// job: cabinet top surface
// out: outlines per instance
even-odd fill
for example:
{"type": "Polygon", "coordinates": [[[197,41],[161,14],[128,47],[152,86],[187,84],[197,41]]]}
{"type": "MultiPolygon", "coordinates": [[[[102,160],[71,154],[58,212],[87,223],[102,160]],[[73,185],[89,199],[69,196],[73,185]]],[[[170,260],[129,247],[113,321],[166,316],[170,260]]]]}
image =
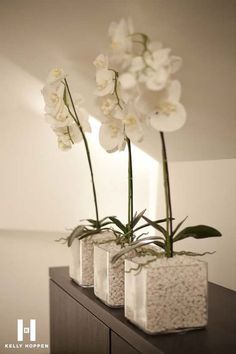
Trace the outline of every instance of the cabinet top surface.
{"type": "Polygon", "coordinates": [[[83,288],[74,283],[69,276],[68,267],[53,267],[49,272],[51,280],[55,283],[83,306],[101,321],[142,353],[149,354],[153,353],[178,354],[215,354],[236,353],[236,292],[222,287],[212,283],[208,284],[209,318],[207,329],[196,330],[187,332],[155,335],[155,336],[146,334],[133,325],[125,318],[123,309],[113,309],[106,306],[94,295],[93,288],[83,288]]]}

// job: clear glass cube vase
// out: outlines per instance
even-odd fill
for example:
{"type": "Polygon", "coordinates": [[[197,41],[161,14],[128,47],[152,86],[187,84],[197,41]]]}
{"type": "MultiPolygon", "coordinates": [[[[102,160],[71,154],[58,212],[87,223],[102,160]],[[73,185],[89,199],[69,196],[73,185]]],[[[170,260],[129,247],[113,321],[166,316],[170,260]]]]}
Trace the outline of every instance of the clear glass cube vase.
{"type": "Polygon", "coordinates": [[[111,231],[108,231],[100,233],[80,239],[75,239],[70,247],[71,251],[71,259],[69,269],[69,274],[72,279],[79,285],[83,287],[93,287],[94,283],[94,271],[93,254],[94,250],[93,246],[95,242],[103,242],[109,240],[115,239],[114,233],[111,231]]]}
{"type": "Polygon", "coordinates": [[[194,257],[184,256],[175,256],[172,258],[162,258],[158,259],[147,256],[142,257],[136,257],[131,260],[125,260],[125,317],[148,334],[165,333],[190,330],[205,327],[208,320],[208,282],[207,263],[199,260],[194,257]]]}
{"type": "Polygon", "coordinates": [[[119,258],[115,263],[110,262],[115,254],[116,254],[121,250],[121,246],[116,244],[115,242],[108,242],[110,243],[98,244],[94,244],[94,292],[97,297],[107,305],[110,307],[124,307],[124,257],[119,258]]]}

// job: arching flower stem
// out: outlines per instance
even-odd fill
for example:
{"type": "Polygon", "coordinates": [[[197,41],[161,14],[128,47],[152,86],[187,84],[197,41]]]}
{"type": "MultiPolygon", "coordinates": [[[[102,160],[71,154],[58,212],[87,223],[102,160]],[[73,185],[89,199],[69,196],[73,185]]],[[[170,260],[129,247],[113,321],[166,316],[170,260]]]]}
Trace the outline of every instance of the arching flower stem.
{"type": "Polygon", "coordinates": [[[96,225],[98,229],[100,228],[100,224],[98,211],[97,198],[95,184],[94,178],[92,165],[90,153],[87,139],[85,135],[79,120],[79,118],[77,114],[73,100],[68,83],[66,79],[64,79],[65,85],[66,88],[69,96],[76,120],[76,123],[81,133],[84,143],[88,161],[91,178],[93,194],[93,196],[95,208],[96,217],[97,225],[96,225]]]}
{"type": "Polygon", "coordinates": [[[130,244],[133,240],[133,177],[132,158],[132,152],[130,139],[127,136],[126,138],[128,150],[128,228],[130,232],[129,237],[129,242],[130,244]]]}

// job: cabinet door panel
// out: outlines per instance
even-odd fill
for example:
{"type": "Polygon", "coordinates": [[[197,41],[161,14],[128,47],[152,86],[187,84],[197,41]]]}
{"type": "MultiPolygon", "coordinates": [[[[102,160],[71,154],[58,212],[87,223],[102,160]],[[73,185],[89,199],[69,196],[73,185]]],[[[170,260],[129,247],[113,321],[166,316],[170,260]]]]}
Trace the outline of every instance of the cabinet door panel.
{"type": "Polygon", "coordinates": [[[51,354],[109,354],[109,328],[101,322],[62,289],[52,281],[50,281],[50,336],[51,354]]]}
{"type": "Polygon", "coordinates": [[[134,348],[127,342],[115,333],[111,331],[111,354],[136,354],[141,353],[138,351],[134,348]]]}

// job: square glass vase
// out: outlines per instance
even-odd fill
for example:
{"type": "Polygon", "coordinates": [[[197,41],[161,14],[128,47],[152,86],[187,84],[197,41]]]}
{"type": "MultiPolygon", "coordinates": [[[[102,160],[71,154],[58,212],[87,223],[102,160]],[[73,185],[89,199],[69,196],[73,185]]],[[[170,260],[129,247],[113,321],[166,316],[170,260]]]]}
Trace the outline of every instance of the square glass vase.
{"type": "Polygon", "coordinates": [[[94,271],[93,254],[94,250],[93,246],[95,242],[102,242],[114,239],[115,237],[112,231],[108,231],[97,234],[80,239],[80,240],[76,238],[73,242],[70,248],[71,250],[71,256],[69,270],[69,274],[73,281],[79,285],[83,287],[93,287],[94,283],[94,271]]]}
{"type": "Polygon", "coordinates": [[[154,334],[184,331],[201,328],[207,326],[208,316],[208,276],[207,263],[199,260],[194,257],[177,255],[172,258],[155,258],[148,256],[136,257],[131,260],[125,260],[125,317],[134,324],[148,334],[154,334]]]}
{"type": "Polygon", "coordinates": [[[110,243],[98,244],[94,244],[94,292],[97,297],[103,302],[110,307],[124,307],[124,258],[122,257],[113,264],[111,261],[112,257],[121,250],[121,246],[116,244],[115,242],[108,242],[110,243]]]}

